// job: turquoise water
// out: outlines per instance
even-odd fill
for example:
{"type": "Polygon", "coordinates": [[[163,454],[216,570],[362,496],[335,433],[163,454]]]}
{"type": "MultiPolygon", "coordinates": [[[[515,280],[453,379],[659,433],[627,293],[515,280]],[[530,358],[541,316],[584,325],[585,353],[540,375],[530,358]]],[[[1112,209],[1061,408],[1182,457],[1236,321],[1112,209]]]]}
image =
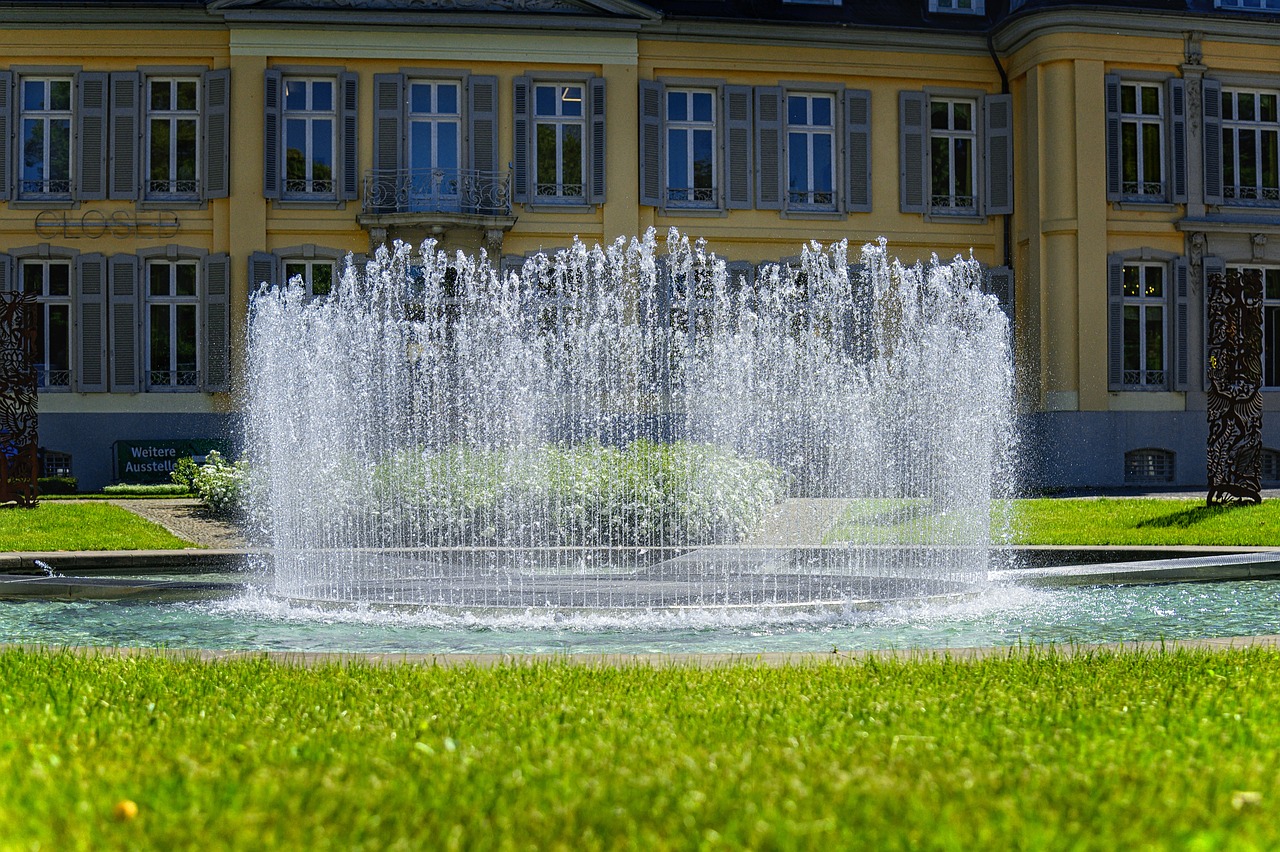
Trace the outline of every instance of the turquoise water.
{"type": "Polygon", "coordinates": [[[967,599],[945,603],[890,607],[875,611],[788,613],[760,611],[721,611],[558,614],[540,612],[464,615],[429,611],[399,612],[357,607],[333,609],[293,604],[253,590],[227,598],[189,602],[0,602],[0,642],[103,646],[159,646],[201,649],[391,653],[744,653],[882,649],[938,649],[1030,643],[1083,643],[1241,636],[1280,633],[1280,582],[1249,581],[1103,588],[1033,589],[997,587],[967,599]]]}

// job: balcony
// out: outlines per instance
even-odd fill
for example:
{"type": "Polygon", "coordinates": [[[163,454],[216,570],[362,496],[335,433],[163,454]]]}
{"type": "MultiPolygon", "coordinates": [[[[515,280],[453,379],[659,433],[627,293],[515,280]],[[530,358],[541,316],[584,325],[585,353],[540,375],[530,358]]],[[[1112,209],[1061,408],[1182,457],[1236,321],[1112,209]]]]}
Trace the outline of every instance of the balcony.
{"type": "Polygon", "coordinates": [[[493,257],[500,251],[503,237],[516,221],[511,212],[510,173],[459,169],[401,169],[397,170],[370,170],[364,174],[362,212],[357,221],[369,231],[372,247],[384,242],[389,234],[413,242],[427,235],[441,237],[451,231],[468,230],[481,232],[483,243],[493,257]]]}

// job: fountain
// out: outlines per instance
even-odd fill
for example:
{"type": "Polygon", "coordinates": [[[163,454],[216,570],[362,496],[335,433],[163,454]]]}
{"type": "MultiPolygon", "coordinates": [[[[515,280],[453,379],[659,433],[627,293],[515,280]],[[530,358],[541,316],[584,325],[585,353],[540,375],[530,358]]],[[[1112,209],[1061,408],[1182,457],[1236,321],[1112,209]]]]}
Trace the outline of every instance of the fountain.
{"type": "Polygon", "coordinates": [[[883,242],[865,246],[852,267],[845,244],[805,246],[797,264],[762,266],[752,280],[728,274],[724,261],[672,230],[662,252],[652,231],[642,238],[536,255],[517,273],[498,275],[485,259],[396,243],[360,270],[348,266],[331,297],[308,301],[301,287],[259,291],[251,304],[248,355],[247,443],[255,476],[253,514],[272,537],[272,593],[291,600],[424,606],[463,611],[584,610],[614,612],[719,608],[840,607],[949,594],[984,582],[990,565],[992,498],[1006,486],[1012,440],[1012,372],[1008,322],[994,298],[981,292],[982,269],[973,259],[906,267],[891,259],[883,242]]]}

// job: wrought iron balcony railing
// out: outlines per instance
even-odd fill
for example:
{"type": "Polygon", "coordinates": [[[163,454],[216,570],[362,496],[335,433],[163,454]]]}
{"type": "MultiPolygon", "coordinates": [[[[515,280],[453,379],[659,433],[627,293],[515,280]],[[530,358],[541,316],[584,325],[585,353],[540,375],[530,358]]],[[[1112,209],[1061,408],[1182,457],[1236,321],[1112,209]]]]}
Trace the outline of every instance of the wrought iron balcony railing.
{"type": "Polygon", "coordinates": [[[510,173],[457,169],[402,169],[398,170],[369,170],[364,177],[363,211],[373,214],[418,213],[456,213],[476,215],[505,216],[511,213],[510,173]]]}

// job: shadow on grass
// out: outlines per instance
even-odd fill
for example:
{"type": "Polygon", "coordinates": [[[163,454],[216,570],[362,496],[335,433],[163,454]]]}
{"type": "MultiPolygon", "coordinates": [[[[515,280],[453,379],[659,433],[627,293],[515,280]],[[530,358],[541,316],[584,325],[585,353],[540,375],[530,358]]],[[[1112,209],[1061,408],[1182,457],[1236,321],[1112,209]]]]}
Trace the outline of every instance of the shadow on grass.
{"type": "Polygon", "coordinates": [[[1208,520],[1245,507],[1241,504],[1226,504],[1228,505],[1198,506],[1159,517],[1141,521],[1136,524],[1136,528],[1187,528],[1208,520]]]}

